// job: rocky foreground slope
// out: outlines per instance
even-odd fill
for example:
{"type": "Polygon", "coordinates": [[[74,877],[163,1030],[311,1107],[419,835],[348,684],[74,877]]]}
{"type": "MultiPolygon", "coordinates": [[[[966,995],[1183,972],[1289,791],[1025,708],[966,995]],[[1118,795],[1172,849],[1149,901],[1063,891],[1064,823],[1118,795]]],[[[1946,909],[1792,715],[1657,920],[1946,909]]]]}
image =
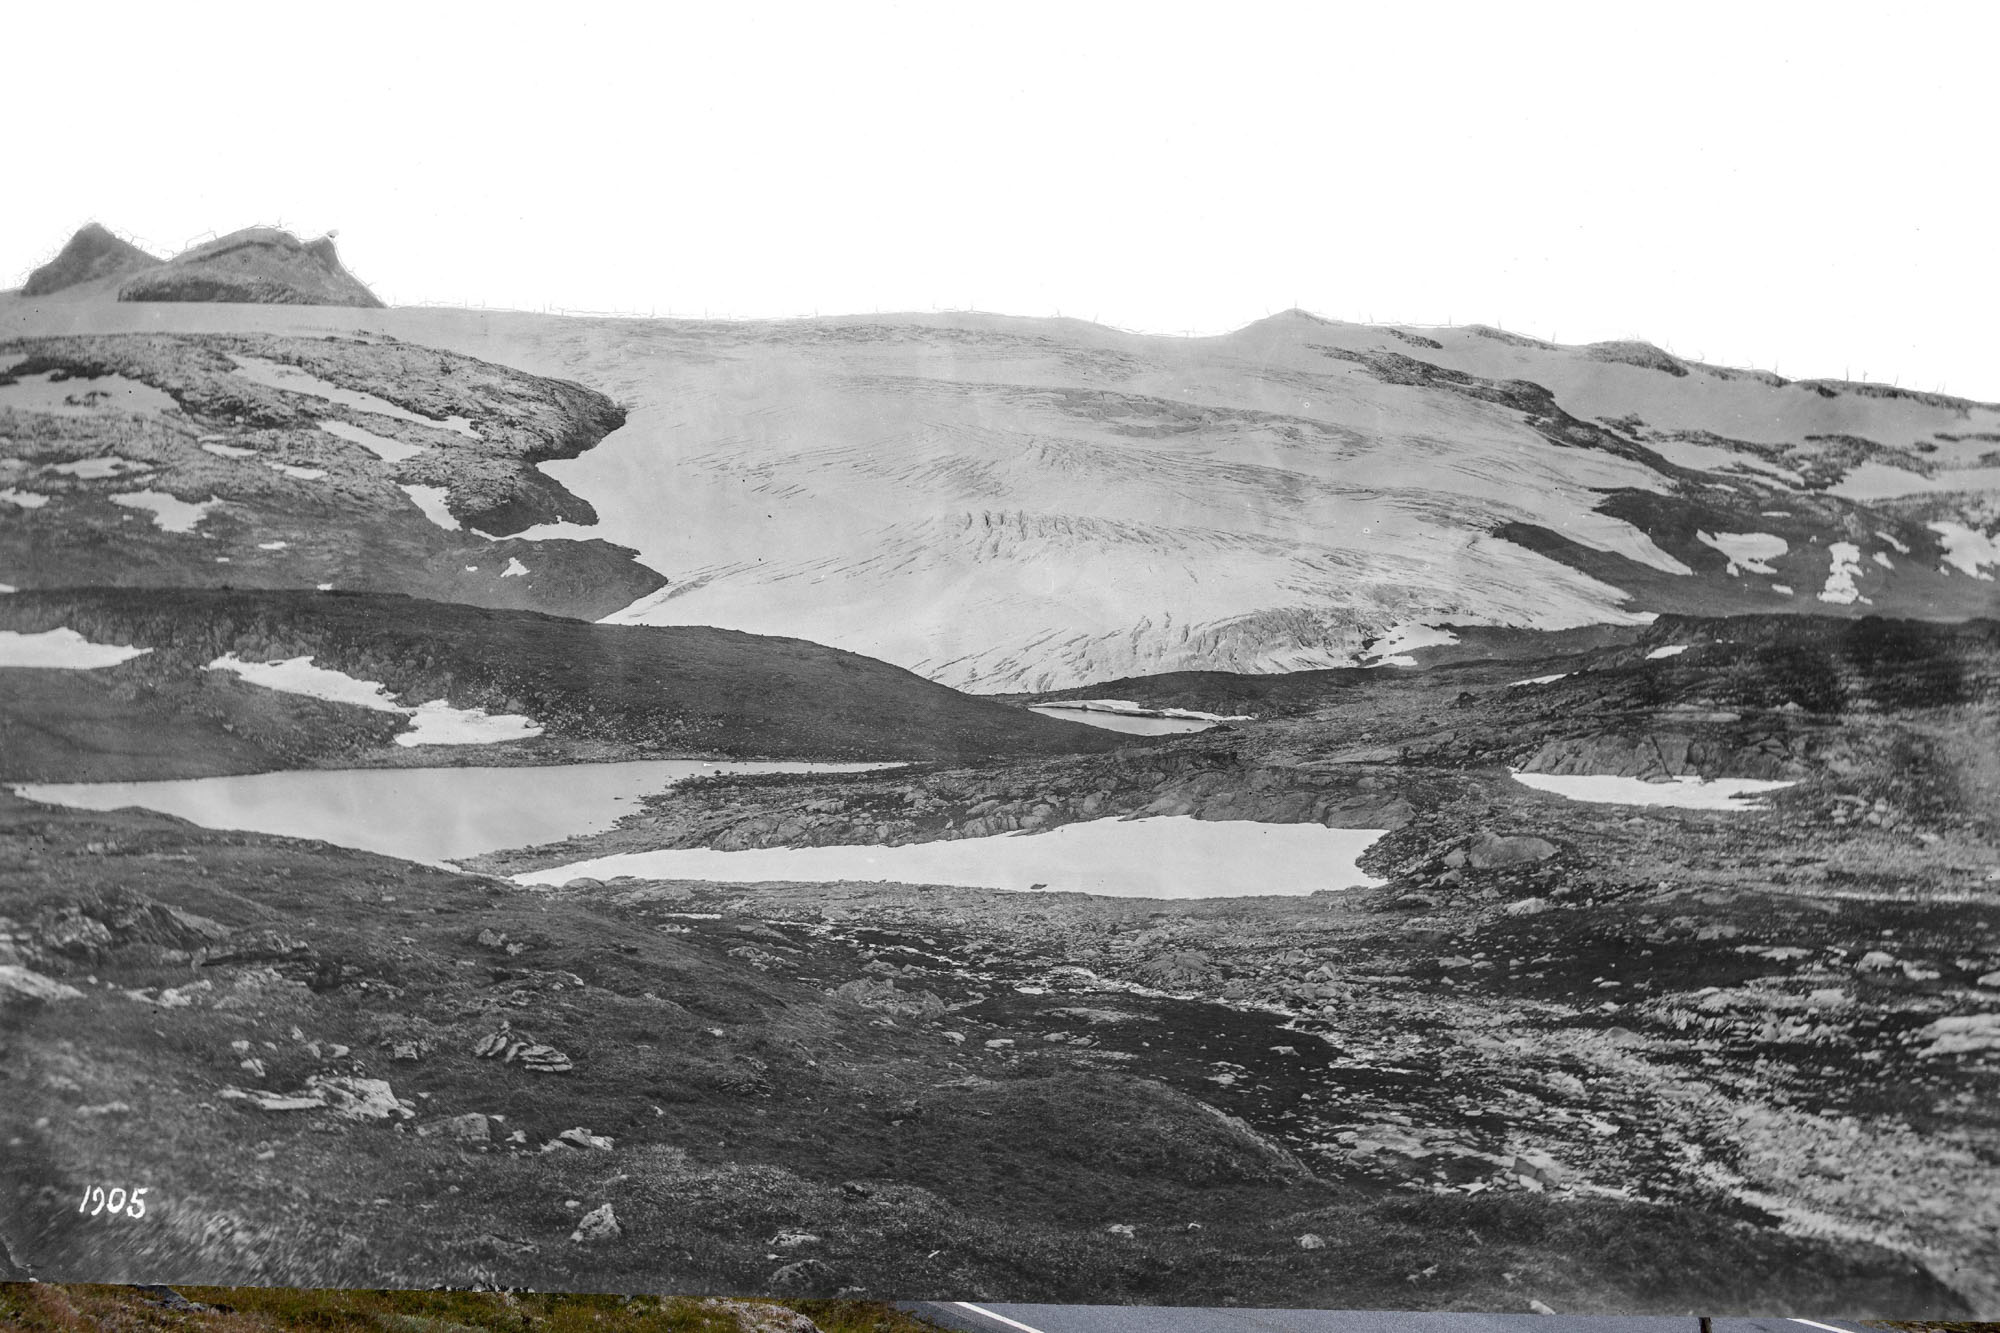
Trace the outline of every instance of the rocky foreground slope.
{"type": "Polygon", "coordinates": [[[575,881],[553,891],[145,815],[0,804],[11,1079],[0,1128],[15,1145],[9,1246],[38,1275],[409,1285],[471,1280],[538,1287],[854,1292],[1024,1299],[1591,1311],[1991,1315],[2000,1129],[1990,1096],[2000,1044],[1995,627],[1775,620],[1661,622],[1635,642],[1318,678],[1319,700],[1277,716],[1100,755],[809,779],[717,780],[678,789],[627,826],[666,840],[768,840],[778,811],[825,822],[793,839],[836,842],[892,807],[918,837],[1118,813],[1230,818],[1366,817],[1391,830],[1364,859],[1380,886],[1304,897],[1167,901],[918,886],[575,881]],[[1508,768],[1571,771],[1774,775],[1796,783],[1747,811],[1601,806],[1529,789],[1508,768]],[[150,1227],[79,1217],[74,1198],[92,1180],[151,1181],[150,1227]]]}

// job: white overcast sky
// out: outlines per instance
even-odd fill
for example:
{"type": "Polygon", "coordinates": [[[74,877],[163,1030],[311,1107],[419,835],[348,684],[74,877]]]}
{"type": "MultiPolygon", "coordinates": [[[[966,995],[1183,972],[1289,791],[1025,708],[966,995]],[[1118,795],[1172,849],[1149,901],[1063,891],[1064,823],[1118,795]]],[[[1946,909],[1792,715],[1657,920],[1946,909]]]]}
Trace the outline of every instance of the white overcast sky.
{"type": "Polygon", "coordinates": [[[346,262],[387,301],[745,316],[961,308],[1080,316],[1140,331],[1218,333],[1294,304],[1336,319],[1489,323],[1567,342],[1642,336],[1682,354],[1802,376],[1852,375],[2000,400],[1994,74],[1993,6],[1067,3],[756,5],[343,3],[258,5],[13,6],[0,26],[10,53],[0,93],[12,187],[0,217],[0,285],[13,285],[91,218],[160,251],[255,222],[338,235],[346,262]]]}

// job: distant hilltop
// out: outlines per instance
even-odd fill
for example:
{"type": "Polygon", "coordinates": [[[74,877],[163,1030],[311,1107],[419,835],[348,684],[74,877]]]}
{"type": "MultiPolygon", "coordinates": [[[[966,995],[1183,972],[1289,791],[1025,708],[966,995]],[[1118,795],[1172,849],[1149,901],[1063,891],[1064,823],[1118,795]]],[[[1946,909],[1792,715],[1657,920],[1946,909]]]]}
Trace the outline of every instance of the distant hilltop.
{"type": "Polygon", "coordinates": [[[273,228],[248,228],[195,246],[165,261],[119,238],[94,221],[80,229],[51,261],[34,270],[21,290],[24,297],[41,297],[64,291],[80,298],[108,295],[119,301],[205,302],[381,307],[384,303],[341,265],[330,236],[303,242],[289,232],[273,228]]]}

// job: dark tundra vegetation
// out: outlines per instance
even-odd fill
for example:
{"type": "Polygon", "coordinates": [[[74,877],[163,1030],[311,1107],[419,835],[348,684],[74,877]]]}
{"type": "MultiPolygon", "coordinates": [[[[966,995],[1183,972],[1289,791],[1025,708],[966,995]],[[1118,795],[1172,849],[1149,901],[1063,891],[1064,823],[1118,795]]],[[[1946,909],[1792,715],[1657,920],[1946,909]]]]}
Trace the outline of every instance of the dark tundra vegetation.
{"type": "MultiPolygon", "coordinates": [[[[1054,322],[918,319],[737,326],[491,319],[346,307],[164,306],[173,332],[138,332],[112,291],[294,302],[263,270],[332,257],[270,241],[158,262],[83,236],[0,319],[0,1277],[175,1284],[251,1329],[280,1307],[212,1284],[764,1293],[803,1302],[829,1331],[892,1317],[861,1302],[892,1297],[1509,1310],[1985,1315],[2000,1311],[2000,626],[1994,616],[1988,405],[1720,371],[1630,344],[1563,350],[1483,331],[1356,330],[1289,315],[1201,347],[1054,322]],[[872,771],[710,775],[653,793],[598,831],[427,866],[323,842],[33,799],[19,784],[404,766],[543,766],[630,759],[872,761],[872,771]],[[723,883],[566,870],[592,858],[665,849],[897,848],[1145,819],[1375,831],[1358,888],[1209,897],[1195,867],[1159,863],[1160,898],[866,882],[723,883]],[[1185,735],[1122,735],[1036,705],[1092,700],[1230,719],[1185,735]],[[423,708],[532,720],[534,735],[410,746],[423,708]],[[1762,412],[1772,440],[1725,438],[1717,421],[1762,412]],[[345,684],[328,698],[295,684],[309,668],[345,684]]],[[[593,1327],[753,1328],[790,1316],[606,1297],[575,1317],[593,1327]]],[[[70,1328],[127,1300],[98,1290],[0,1289],[0,1315],[70,1328]]],[[[559,1318],[543,1297],[437,1295],[424,1319],[559,1318]]]]}

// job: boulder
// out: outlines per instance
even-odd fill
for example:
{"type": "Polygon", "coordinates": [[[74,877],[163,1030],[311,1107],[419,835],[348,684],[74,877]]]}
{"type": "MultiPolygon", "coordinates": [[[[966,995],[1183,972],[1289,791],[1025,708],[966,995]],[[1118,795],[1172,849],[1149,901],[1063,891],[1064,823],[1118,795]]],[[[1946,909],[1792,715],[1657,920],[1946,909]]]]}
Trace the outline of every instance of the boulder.
{"type": "Polygon", "coordinates": [[[396,1097],[387,1081],[353,1076],[316,1076],[308,1081],[308,1093],[321,1096],[328,1107],[348,1119],[381,1121],[397,1117],[408,1120],[416,1113],[413,1105],[396,1097]]]}
{"type": "Polygon", "coordinates": [[[612,1205],[607,1202],[585,1214],[570,1237],[571,1242],[582,1243],[602,1242],[616,1239],[622,1235],[622,1229],[616,1218],[612,1205]]]}
{"type": "Polygon", "coordinates": [[[815,1259],[806,1259],[785,1265],[773,1271],[766,1280],[766,1289],[781,1294],[792,1295],[831,1294],[837,1287],[836,1275],[830,1265],[815,1259]]]}
{"type": "Polygon", "coordinates": [[[451,1117],[418,1127],[418,1134],[423,1137],[437,1137],[466,1142],[489,1142],[491,1138],[491,1124],[486,1114],[473,1112],[451,1117]]]}
{"type": "Polygon", "coordinates": [[[1560,849],[1553,843],[1533,835],[1503,836],[1482,830],[1464,845],[1466,863],[1475,869],[1493,869],[1541,862],[1556,856],[1560,849]]]}
{"type": "Polygon", "coordinates": [[[245,1101],[257,1109],[272,1112],[293,1111],[324,1108],[328,1105],[325,1096],[315,1091],[285,1094],[261,1090],[251,1090],[229,1087],[221,1090],[220,1096],[226,1099],[245,1101]]]}
{"type": "Polygon", "coordinates": [[[27,1000],[49,1002],[79,998],[82,991],[19,965],[0,964],[0,1000],[27,1000]]]}

